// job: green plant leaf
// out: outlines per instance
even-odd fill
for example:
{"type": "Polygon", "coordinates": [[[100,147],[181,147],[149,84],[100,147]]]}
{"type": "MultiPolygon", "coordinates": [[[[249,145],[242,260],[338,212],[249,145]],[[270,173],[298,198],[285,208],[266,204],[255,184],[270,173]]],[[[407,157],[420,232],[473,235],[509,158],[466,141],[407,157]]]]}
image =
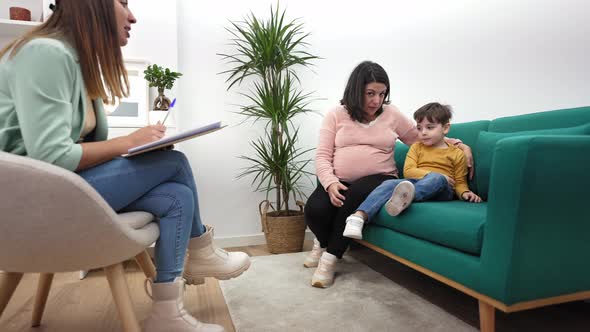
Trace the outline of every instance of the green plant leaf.
{"type": "Polygon", "coordinates": [[[154,64],[151,66],[148,65],[144,72],[144,79],[148,82],[150,87],[155,87],[159,89],[171,89],[175,81],[183,75],[181,73],[172,71],[168,68],[164,68],[156,64],[154,64]]]}
{"type": "Polygon", "coordinates": [[[313,112],[308,107],[313,99],[310,93],[304,93],[300,86],[301,82],[298,76],[298,68],[312,67],[312,61],[321,59],[305,50],[309,45],[306,41],[310,34],[304,32],[304,25],[297,20],[287,21],[285,9],[281,11],[278,5],[270,8],[270,17],[263,20],[251,12],[241,21],[230,21],[230,27],[226,29],[231,36],[229,43],[233,51],[227,54],[221,53],[217,54],[230,68],[219,73],[227,76],[226,81],[228,90],[241,85],[249,78],[250,87],[244,92],[238,93],[246,98],[247,104],[238,106],[238,113],[244,117],[244,121],[261,122],[265,130],[262,136],[250,142],[252,154],[239,156],[249,164],[236,177],[251,177],[254,190],[266,193],[267,199],[273,192],[276,196],[275,205],[277,211],[289,211],[289,201],[294,198],[303,197],[302,180],[306,178],[313,184],[310,177],[311,173],[306,170],[311,161],[307,156],[313,149],[298,148],[299,129],[293,122],[298,115],[313,112]]]}

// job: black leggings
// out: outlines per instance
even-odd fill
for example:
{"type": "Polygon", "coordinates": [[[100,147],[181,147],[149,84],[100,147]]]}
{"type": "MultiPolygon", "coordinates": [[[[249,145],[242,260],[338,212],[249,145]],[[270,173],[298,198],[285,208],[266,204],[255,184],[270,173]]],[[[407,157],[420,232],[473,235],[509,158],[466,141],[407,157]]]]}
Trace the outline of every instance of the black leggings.
{"type": "Polygon", "coordinates": [[[341,192],[346,198],[342,207],[336,207],[332,205],[328,194],[319,183],[318,186],[308,199],[304,209],[305,215],[305,221],[320,243],[321,247],[326,248],[329,253],[341,258],[348,247],[350,239],[343,236],[346,220],[349,215],[353,213],[372,191],[384,181],[397,178],[395,176],[378,174],[364,177],[359,179],[352,183],[343,183],[349,189],[341,192]]]}

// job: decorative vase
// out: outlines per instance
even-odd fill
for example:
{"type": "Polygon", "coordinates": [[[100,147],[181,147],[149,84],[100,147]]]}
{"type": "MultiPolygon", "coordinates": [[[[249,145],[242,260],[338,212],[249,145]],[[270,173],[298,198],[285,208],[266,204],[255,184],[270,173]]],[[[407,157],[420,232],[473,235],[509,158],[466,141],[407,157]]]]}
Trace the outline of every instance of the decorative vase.
{"type": "Polygon", "coordinates": [[[154,111],[166,111],[169,109],[171,101],[164,94],[164,89],[162,88],[158,88],[158,96],[155,98],[153,108],[154,111]]]}
{"type": "Polygon", "coordinates": [[[9,10],[9,15],[11,20],[30,21],[31,21],[31,11],[25,8],[19,7],[10,7],[9,10]]]}

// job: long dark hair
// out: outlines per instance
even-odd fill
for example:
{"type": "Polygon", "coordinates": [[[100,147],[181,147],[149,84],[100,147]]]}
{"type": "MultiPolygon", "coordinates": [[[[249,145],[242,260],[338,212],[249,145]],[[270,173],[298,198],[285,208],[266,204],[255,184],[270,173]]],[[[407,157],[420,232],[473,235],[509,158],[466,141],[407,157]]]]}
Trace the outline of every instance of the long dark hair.
{"type": "Polygon", "coordinates": [[[113,0],[56,0],[54,12],[47,21],[32,30],[23,36],[13,41],[0,51],[0,58],[12,49],[10,56],[14,56],[23,45],[35,38],[48,38],[65,39],[76,50],[87,92],[91,99],[101,98],[108,103],[114,102],[115,98],[121,98],[128,95],[129,85],[118,36],[118,30],[113,0]]]}
{"type": "MultiPolygon", "coordinates": [[[[389,104],[390,85],[388,76],[384,69],[379,64],[369,61],[365,61],[356,66],[356,67],[352,72],[347,83],[342,100],[340,102],[347,110],[352,119],[359,122],[368,122],[364,110],[365,90],[367,84],[375,82],[384,84],[386,88],[384,104],[389,104]]],[[[383,105],[382,105],[376,114],[378,115],[383,112],[383,105]]]]}

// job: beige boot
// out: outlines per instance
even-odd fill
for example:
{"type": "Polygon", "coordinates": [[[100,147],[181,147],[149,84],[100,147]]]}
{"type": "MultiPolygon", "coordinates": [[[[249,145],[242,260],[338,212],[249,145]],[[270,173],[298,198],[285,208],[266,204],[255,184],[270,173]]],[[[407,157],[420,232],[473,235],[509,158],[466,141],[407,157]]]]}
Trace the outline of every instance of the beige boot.
{"type": "Polygon", "coordinates": [[[335,269],[338,258],[334,255],[327,252],[324,252],[320,258],[318,266],[312,277],[312,281],[311,283],[313,287],[324,288],[328,287],[332,285],[334,281],[335,269]]]}
{"type": "Polygon", "coordinates": [[[203,284],[205,277],[213,277],[217,279],[224,280],[230,279],[240,275],[250,267],[250,258],[246,253],[240,252],[228,252],[215,246],[213,242],[213,228],[210,226],[206,226],[206,232],[197,238],[192,238],[189,243],[188,250],[188,257],[185,263],[183,276],[186,280],[186,284],[203,284]]]}
{"type": "Polygon", "coordinates": [[[326,248],[321,248],[320,243],[317,239],[314,238],[313,242],[314,242],[312,250],[310,252],[305,258],[303,265],[308,268],[315,267],[317,267],[321,256],[326,250],[326,248]]]}
{"type": "Polygon", "coordinates": [[[223,332],[224,328],[220,325],[201,323],[185,311],[183,302],[184,280],[178,276],[173,282],[161,283],[151,283],[152,295],[150,296],[146,285],[152,281],[147,279],[145,284],[146,292],[153,300],[150,314],[142,323],[142,332],[159,332],[163,331],[186,332],[223,332]]]}

